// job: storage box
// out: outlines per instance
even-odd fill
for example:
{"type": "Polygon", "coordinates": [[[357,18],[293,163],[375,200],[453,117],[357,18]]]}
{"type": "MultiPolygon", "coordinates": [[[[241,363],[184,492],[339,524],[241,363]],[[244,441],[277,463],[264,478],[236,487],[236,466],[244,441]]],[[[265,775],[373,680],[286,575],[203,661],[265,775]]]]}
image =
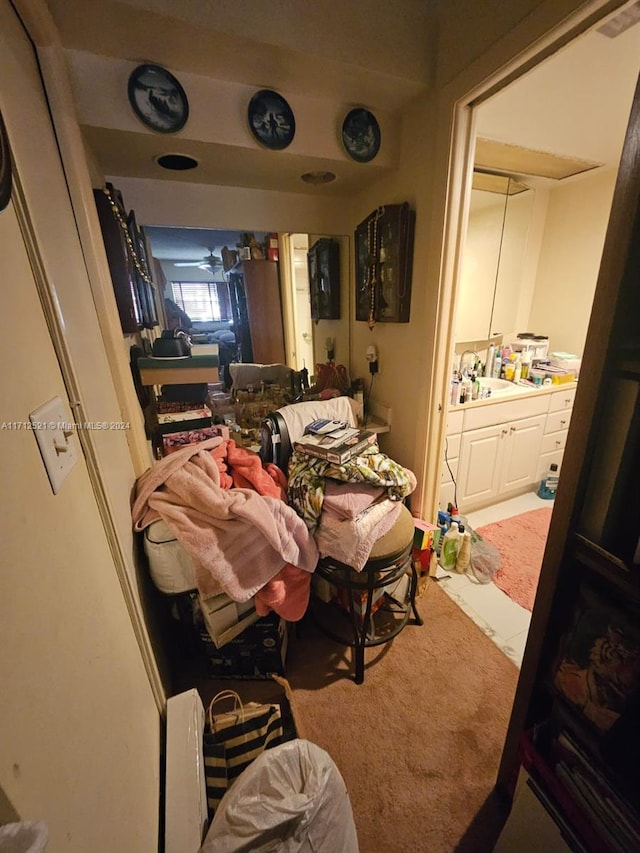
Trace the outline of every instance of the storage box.
{"type": "Polygon", "coordinates": [[[286,654],[288,642],[288,626],[284,619],[272,613],[255,622],[221,648],[217,648],[206,630],[202,630],[200,635],[206,656],[209,676],[215,678],[266,678],[273,674],[284,675],[286,654]]]}
{"type": "MultiPolygon", "coordinates": [[[[354,612],[362,623],[367,606],[368,590],[352,590],[354,612]]],[[[350,612],[349,595],[349,590],[343,587],[336,588],[336,601],[345,611],[350,612]]],[[[371,616],[380,608],[383,602],[383,597],[386,590],[383,586],[373,590],[371,616]]]]}
{"type": "Polygon", "coordinates": [[[205,626],[216,648],[220,649],[233,639],[238,636],[248,627],[260,618],[256,612],[253,598],[243,603],[235,602],[224,593],[207,599],[200,598],[200,606],[205,626]]]}
{"type": "Polygon", "coordinates": [[[426,522],[418,518],[414,518],[414,530],[415,528],[413,548],[421,551],[430,549],[433,545],[433,538],[434,532],[437,528],[436,525],[426,522]]]}

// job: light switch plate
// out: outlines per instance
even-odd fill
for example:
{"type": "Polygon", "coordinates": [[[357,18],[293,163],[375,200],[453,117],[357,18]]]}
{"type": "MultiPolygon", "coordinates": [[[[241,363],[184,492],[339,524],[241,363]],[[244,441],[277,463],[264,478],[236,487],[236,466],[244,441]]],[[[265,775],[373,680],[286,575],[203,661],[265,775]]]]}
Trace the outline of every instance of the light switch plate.
{"type": "Polygon", "coordinates": [[[54,494],[58,493],[63,482],[77,462],[77,455],[72,425],[69,419],[68,410],[60,397],[55,397],[30,413],[29,417],[51,485],[54,494]]]}

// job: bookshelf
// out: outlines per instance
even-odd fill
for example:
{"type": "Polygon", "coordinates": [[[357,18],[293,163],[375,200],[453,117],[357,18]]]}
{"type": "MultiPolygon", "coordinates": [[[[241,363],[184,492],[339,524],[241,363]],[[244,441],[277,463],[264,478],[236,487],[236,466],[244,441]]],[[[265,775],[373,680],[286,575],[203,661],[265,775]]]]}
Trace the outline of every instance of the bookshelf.
{"type": "Polygon", "coordinates": [[[567,446],[528,641],[498,777],[498,789],[511,796],[518,773],[525,768],[542,803],[572,850],[623,851],[640,849],[640,286],[640,94],[637,88],[617,180],[567,446]]]}

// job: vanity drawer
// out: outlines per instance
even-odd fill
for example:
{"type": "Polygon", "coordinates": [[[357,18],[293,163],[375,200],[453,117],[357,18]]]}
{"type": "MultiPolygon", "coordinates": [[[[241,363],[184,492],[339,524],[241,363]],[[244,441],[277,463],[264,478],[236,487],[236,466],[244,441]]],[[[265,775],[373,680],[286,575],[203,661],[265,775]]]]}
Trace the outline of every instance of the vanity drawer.
{"type": "Polygon", "coordinates": [[[503,402],[495,403],[488,401],[465,411],[464,430],[467,431],[510,422],[521,419],[547,414],[549,401],[548,395],[536,395],[534,391],[531,396],[503,402]]]}
{"type": "Polygon", "coordinates": [[[567,390],[564,390],[560,392],[556,392],[551,395],[549,406],[549,413],[555,412],[563,409],[572,408],[576,392],[575,388],[567,390]]]}
{"type": "Polygon", "coordinates": [[[540,453],[544,454],[564,449],[566,445],[567,430],[560,430],[562,431],[551,433],[547,433],[543,435],[540,453]]]}
{"type": "Polygon", "coordinates": [[[571,417],[571,409],[564,409],[566,410],[556,411],[547,415],[545,429],[545,434],[568,429],[571,417]]]}

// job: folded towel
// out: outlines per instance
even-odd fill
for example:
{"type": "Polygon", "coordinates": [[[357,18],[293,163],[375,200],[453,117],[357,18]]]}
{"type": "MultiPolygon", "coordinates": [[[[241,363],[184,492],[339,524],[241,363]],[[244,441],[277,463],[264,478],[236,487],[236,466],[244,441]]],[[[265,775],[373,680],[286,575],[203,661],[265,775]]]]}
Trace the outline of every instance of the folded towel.
{"type": "Polygon", "coordinates": [[[322,509],[324,513],[329,513],[341,519],[352,519],[356,517],[385,493],[385,488],[377,487],[364,483],[357,483],[341,482],[328,478],[325,482],[324,500],[322,509]]]}

